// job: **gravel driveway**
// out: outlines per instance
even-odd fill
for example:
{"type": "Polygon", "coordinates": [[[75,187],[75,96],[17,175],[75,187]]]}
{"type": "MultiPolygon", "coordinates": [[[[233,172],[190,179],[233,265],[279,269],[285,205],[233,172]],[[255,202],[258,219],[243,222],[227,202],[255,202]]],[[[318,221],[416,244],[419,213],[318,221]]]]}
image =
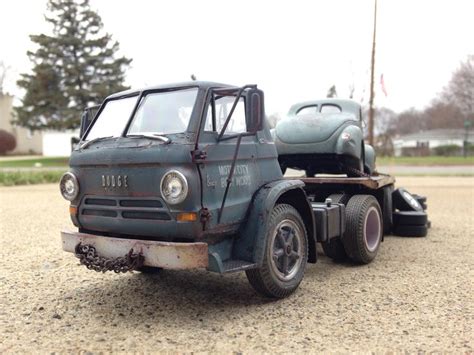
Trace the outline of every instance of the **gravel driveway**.
{"type": "Polygon", "coordinates": [[[429,211],[433,226],[427,238],[387,237],[376,260],[366,267],[334,263],[322,255],[318,263],[309,266],[299,290],[289,298],[278,301],[270,301],[256,295],[247,282],[244,274],[219,275],[201,271],[167,271],[151,276],[136,273],[123,275],[95,273],[77,265],[76,258],[60,251],[59,230],[70,227],[67,204],[60,196],[57,186],[53,185],[0,188],[0,255],[2,262],[0,272],[0,352],[140,351],[235,352],[251,353],[256,352],[416,351],[473,351],[474,298],[474,178],[398,178],[398,185],[428,196],[429,211]]]}

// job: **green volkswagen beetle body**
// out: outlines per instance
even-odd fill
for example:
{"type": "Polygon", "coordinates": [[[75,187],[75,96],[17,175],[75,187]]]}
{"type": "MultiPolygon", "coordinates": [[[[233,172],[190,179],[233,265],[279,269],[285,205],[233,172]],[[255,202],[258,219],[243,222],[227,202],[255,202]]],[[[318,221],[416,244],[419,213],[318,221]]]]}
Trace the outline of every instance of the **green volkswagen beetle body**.
{"type": "Polygon", "coordinates": [[[364,143],[363,124],[360,105],[352,100],[336,99],[324,99],[297,103],[291,107],[286,118],[280,121],[272,132],[278,151],[280,164],[283,170],[289,168],[305,170],[308,176],[313,176],[318,173],[340,173],[355,176],[366,174],[372,174],[375,170],[375,155],[372,147],[364,143]]]}

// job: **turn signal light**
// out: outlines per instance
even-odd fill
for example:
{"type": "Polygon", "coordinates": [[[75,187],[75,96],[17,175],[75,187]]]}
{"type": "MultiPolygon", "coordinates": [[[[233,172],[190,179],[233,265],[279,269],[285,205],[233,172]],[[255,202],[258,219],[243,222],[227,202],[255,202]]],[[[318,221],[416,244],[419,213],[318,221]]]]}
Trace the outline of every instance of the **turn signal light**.
{"type": "Polygon", "coordinates": [[[177,216],[177,221],[180,222],[193,222],[197,220],[197,213],[193,212],[185,212],[183,213],[179,213],[177,216]]]}
{"type": "Polygon", "coordinates": [[[76,216],[77,214],[77,207],[73,206],[70,206],[69,209],[70,215],[76,216]]]}

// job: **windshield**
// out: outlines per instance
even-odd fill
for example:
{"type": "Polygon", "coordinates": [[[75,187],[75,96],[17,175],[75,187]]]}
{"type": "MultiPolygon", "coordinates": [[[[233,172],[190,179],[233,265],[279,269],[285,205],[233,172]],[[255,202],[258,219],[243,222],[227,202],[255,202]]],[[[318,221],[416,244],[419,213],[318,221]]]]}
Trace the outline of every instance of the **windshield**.
{"type": "Polygon", "coordinates": [[[133,97],[130,97],[121,99],[117,99],[108,101],[93,124],[85,139],[90,140],[105,137],[120,137],[131,114],[138,96],[133,97]]]}
{"type": "Polygon", "coordinates": [[[166,92],[152,93],[147,95],[143,98],[131,123],[128,133],[128,135],[135,134],[170,134],[183,132],[187,129],[195,102],[197,94],[197,88],[166,92]]]}
{"type": "MultiPolygon", "coordinates": [[[[142,98],[128,130],[127,135],[154,134],[160,135],[184,132],[187,129],[196,98],[198,90],[197,88],[162,92],[150,93],[142,98]]],[[[107,102],[94,123],[85,139],[89,141],[95,139],[105,137],[120,137],[124,130],[135,106],[138,96],[111,100],[107,102]]]]}

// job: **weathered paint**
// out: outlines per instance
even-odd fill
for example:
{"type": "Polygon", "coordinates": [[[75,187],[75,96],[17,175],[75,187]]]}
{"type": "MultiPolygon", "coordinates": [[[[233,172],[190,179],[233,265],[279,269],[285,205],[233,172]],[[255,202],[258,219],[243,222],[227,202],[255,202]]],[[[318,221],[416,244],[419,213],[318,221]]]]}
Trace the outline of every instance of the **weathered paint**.
{"type": "Polygon", "coordinates": [[[181,269],[204,268],[208,268],[208,247],[206,243],[199,242],[193,243],[178,243],[151,241],[147,240],[114,238],[83,233],[62,231],[61,234],[63,251],[74,253],[77,243],[89,244],[95,247],[99,255],[108,258],[124,257],[132,248],[134,252],[141,252],[144,257],[144,265],[172,269],[181,269]]]}

